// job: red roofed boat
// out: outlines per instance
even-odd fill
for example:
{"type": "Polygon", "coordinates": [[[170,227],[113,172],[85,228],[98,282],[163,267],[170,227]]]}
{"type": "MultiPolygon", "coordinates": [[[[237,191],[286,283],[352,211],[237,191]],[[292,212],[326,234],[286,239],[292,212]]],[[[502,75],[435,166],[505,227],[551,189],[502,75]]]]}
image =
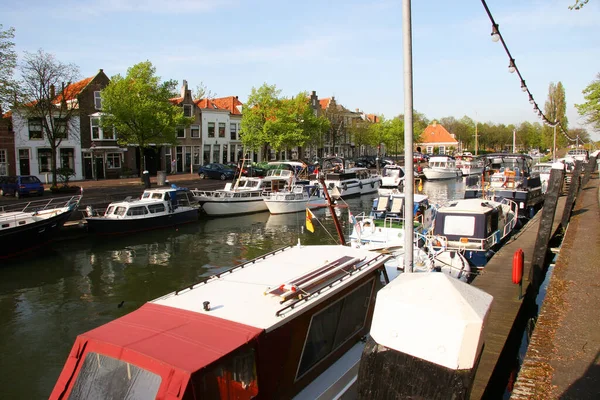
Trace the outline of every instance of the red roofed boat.
{"type": "Polygon", "coordinates": [[[333,398],[346,392],[355,382],[365,336],[369,330],[377,291],[387,279],[384,264],[388,256],[345,246],[297,246],[274,251],[195,284],[147,303],[134,312],[78,336],[49,399],[92,399],[96,398],[159,399],[212,399],[333,398]]]}

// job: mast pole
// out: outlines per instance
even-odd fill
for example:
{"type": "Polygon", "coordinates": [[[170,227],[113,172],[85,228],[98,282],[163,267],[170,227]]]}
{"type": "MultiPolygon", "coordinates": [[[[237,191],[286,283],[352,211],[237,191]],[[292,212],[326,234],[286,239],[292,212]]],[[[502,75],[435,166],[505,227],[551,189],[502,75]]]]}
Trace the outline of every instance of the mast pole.
{"type": "Polygon", "coordinates": [[[319,176],[319,182],[321,183],[324,193],[326,197],[328,207],[332,216],[341,245],[345,245],[346,243],[344,235],[341,226],[334,209],[331,199],[325,183],[323,175],[319,176]]]}

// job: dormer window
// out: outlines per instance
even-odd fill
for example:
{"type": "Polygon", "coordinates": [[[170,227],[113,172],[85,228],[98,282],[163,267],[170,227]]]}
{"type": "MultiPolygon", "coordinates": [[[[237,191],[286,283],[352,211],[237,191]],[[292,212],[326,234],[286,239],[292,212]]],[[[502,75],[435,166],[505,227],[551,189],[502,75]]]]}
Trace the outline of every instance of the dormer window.
{"type": "Polygon", "coordinates": [[[184,116],[187,117],[191,117],[192,115],[192,105],[188,104],[184,104],[183,106],[184,116]]]}
{"type": "Polygon", "coordinates": [[[94,102],[95,108],[99,110],[102,109],[102,103],[101,92],[99,91],[94,91],[94,102]]]}

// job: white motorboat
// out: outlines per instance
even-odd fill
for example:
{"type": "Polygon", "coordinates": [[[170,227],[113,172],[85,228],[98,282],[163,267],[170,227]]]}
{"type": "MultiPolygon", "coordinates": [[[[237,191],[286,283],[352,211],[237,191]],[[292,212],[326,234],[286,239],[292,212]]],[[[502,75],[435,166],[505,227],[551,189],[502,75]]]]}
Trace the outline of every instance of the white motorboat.
{"type": "Polygon", "coordinates": [[[50,396],[52,400],[67,398],[125,398],[134,393],[136,398],[152,399],[225,398],[290,398],[299,399],[338,398],[348,392],[356,378],[365,336],[369,331],[377,292],[385,281],[384,265],[389,256],[347,246],[298,246],[277,250],[142,305],[139,309],[78,336],[50,396]]]}
{"type": "Polygon", "coordinates": [[[452,157],[446,156],[432,156],[429,160],[427,167],[423,168],[423,173],[427,180],[435,180],[454,179],[458,178],[462,176],[462,171],[456,165],[456,161],[452,157]]]}
{"type": "Polygon", "coordinates": [[[547,162],[542,163],[538,163],[533,166],[532,172],[539,174],[540,179],[541,183],[541,187],[542,193],[546,193],[550,176],[551,171],[553,167],[553,163],[547,162]]]}
{"type": "Polygon", "coordinates": [[[306,208],[313,209],[327,206],[327,202],[325,197],[318,185],[311,185],[295,184],[289,189],[269,193],[264,195],[263,199],[268,209],[271,214],[282,214],[299,212],[303,212],[306,208]]]}
{"type": "Polygon", "coordinates": [[[224,216],[246,214],[258,212],[263,212],[268,210],[267,204],[263,201],[263,195],[273,192],[283,190],[292,186],[295,180],[295,164],[301,165],[301,163],[281,162],[271,162],[266,177],[240,177],[233,183],[227,183],[224,189],[212,191],[207,191],[196,189],[192,189],[192,194],[201,206],[204,212],[210,216],[224,216]]]}
{"type": "Polygon", "coordinates": [[[460,169],[463,176],[478,175],[482,174],[484,170],[484,161],[481,159],[471,155],[460,155],[455,157],[456,163],[456,167],[460,169]]]}
{"type": "Polygon", "coordinates": [[[378,191],[378,195],[388,195],[394,193],[402,192],[404,187],[405,173],[404,168],[398,165],[392,164],[385,166],[382,172],[381,179],[381,185],[378,191]]]}
{"type": "Polygon", "coordinates": [[[344,160],[340,158],[331,158],[323,161],[323,170],[325,183],[331,195],[334,199],[352,197],[376,192],[381,186],[381,175],[373,174],[366,168],[358,167],[345,168],[344,164],[344,160]]]}
{"type": "Polygon", "coordinates": [[[518,217],[518,206],[515,202],[504,199],[499,201],[476,199],[460,199],[451,201],[448,205],[438,208],[434,224],[432,243],[435,248],[447,251],[459,252],[472,264],[478,267],[483,267],[489,259],[499,248],[514,230],[518,217]]]}
{"type": "Polygon", "coordinates": [[[90,206],[86,207],[86,221],[88,232],[103,235],[118,235],[163,228],[180,225],[197,221],[199,209],[192,196],[187,189],[175,187],[146,189],[139,199],[126,198],[122,201],[110,203],[105,212],[101,215],[90,206]]]}

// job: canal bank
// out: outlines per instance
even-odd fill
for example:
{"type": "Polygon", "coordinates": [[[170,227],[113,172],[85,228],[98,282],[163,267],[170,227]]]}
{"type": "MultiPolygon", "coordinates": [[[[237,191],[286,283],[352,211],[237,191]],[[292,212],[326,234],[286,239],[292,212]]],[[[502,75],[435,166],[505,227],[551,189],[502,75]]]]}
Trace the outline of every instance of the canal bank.
{"type": "Polygon", "coordinates": [[[521,369],[511,397],[515,399],[548,398],[575,399],[597,399],[600,392],[600,331],[599,327],[600,313],[600,192],[598,175],[595,173],[579,193],[559,252],[545,298],[521,369]]]}

